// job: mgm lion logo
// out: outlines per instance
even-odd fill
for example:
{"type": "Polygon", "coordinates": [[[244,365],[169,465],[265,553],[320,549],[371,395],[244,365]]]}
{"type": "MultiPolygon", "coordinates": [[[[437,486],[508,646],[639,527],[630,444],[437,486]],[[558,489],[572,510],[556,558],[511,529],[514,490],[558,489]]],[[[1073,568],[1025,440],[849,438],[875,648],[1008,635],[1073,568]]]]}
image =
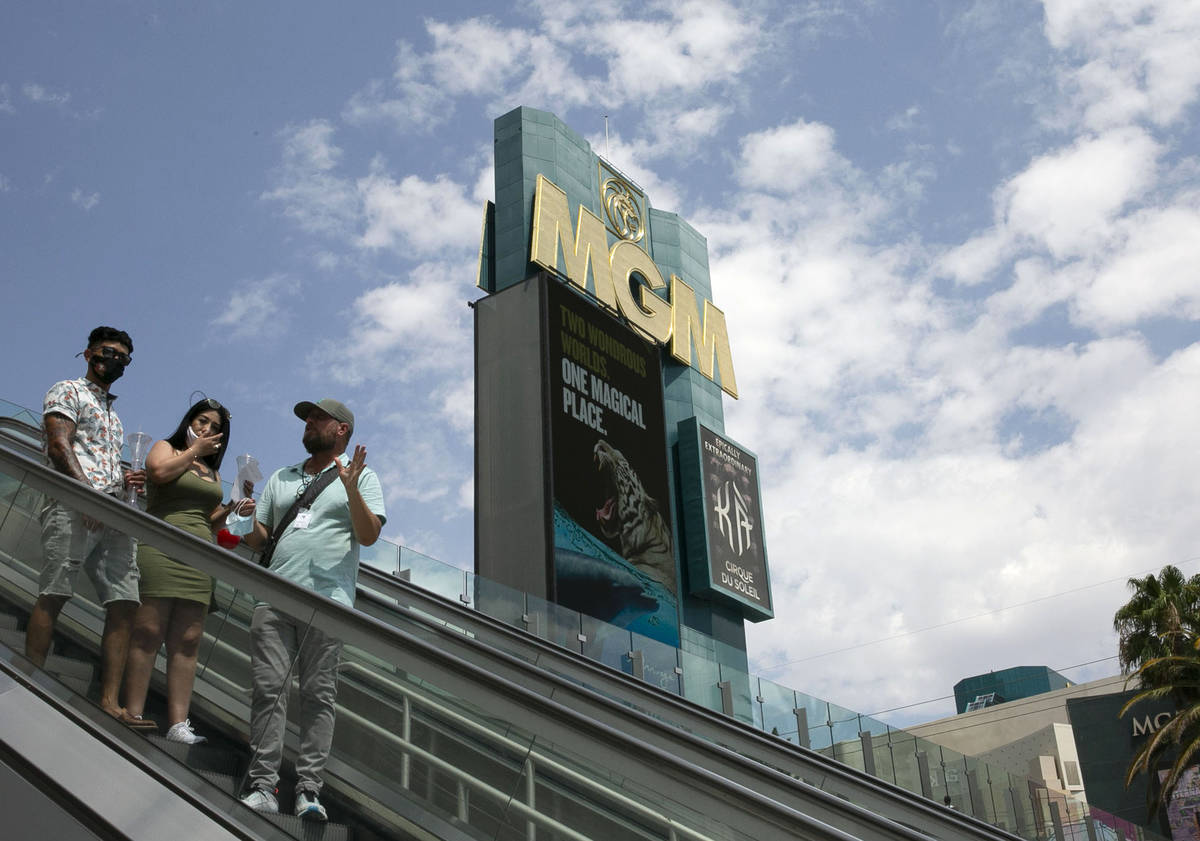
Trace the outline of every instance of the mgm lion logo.
{"type": "Polygon", "coordinates": [[[658,502],[648,495],[635,472],[621,452],[600,438],[594,446],[593,459],[603,483],[602,504],[594,513],[604,538],[618,540],[621,556],[636,568],[665,586],[673,594],[676,587],[675,564],[670,531],[661,513],[658,502]]]}
{"type": "Polygon", "coordinates": [[[604,183],[601,189],[603,206],[612,230],[621,238],[636,243],[644,238],[645,230],[641,217],[638,203],[632,187],[624,180],[611,176],[604,183]]]}

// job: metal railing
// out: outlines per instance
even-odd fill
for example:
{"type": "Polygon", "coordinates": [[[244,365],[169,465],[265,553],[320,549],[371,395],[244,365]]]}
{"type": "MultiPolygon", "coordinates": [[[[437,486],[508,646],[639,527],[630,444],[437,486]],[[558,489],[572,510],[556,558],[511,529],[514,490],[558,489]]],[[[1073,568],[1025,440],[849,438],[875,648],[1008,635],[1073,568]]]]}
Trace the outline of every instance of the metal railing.
{"type": "MultiPolygon", "coordinates": [[[[925,807],[941,813],[943,799],[953,803],[956,814],[970,816],[1028,839],[1040,839],[1053,820],[1047,804],[1060,800],[1069,822],[1082,824],[1093,815],[1102,823],[1140,835],[1143,831],[1071,796],[923,738],[916,737],[873,718],[726,665],[719,642],[684,627],[684,647],[675,648],[509,588],[381,539],[362,555],[364,571],[373,566],[410,579],[417,585],[473,609],[474,615],[489,615],[619,671],[623,671],[698,705],[746,723],[762,733],[813,750],[835,761],[831,764],[860,777],[875,778],[933,802],[925,807]],[[621,653],[613,658],[613,642],[624,640],[621,653]],[[597,639],[607,640],[608,650],[596,643],[597,639]]],[[[0,438],[11,431],[25,443],[38,440],[37,415],[31,411],[0,400],[0,438]]],[[[903,822],[924,827],[921,817],[903,822]]],[[[829,778],[838,778],[841,772],[829,771],[829,778]]]]}
{"type": "MultiPolygon", "coordinates": [[[[752,689],[758,689],[753,724],[733,720],[733,691],[729,679],[717,682],[719,706],[706,708],[681,699],[683,684],[665,693],[640,680],[636,667],[641,651],[632,647],[627,653],[629,675],[578,656],[582,654],[539,639],[467,606],[475,602],[470,583],[478,578],[458,569],[462,588],[455,598],[442,598],[390,575],[377,574],[365,565],[360,580],[359,608],[392,625],[396,621],[388,603],[398,601],[422,615],[435,616],[445,627],[486,642],[491,649],[514,653],[518,659],[534,663],[648,716],[656,726],[637,731],[639,736],[703,767],[715,768],[744,785],[784,801],[795,796],[793,775],[817,791],[938,837],[995,837],[998,829],[970,812],[1004,824],[1000,832],[1013,831],[1026,838],[1045,837],[1042,828],[1053,824],[1052,797],[1039,797],[1028,781],[1002,773],[993,781],[993,770],[981,763],[840,708],[822,701],[822,721],[811,730],[828,729],[828,740],[812,752],[768,734],[764,680],[750,677],[752,689]],[[954,764],[961,765],[962,811],[947,809],[931,798],[930,781],[939,768],[947,779],[954,764]],[[661,721],[710,743],[707,750],[680,746],[677,736],[664,736],[661,721]],[[876,752],[882,751],[890,780],[877,779],[876,752]],[[763,779],[762,769],[785,769],[780,780],[763,779]],[[852,727],[855,737],[834,741],[845,723],[852,727]],[[903,761],[912,767],[902,786],[899,771],[903,761]],[[727,749],[725,757],[708,753],[716,745],[727,749]],[[738,764],[748,758],[753,766],[749,771],[738,764]],[[850,714],[844,723],[835,725],[842,713],[850,714]]],[[[800,694],[787,690],[798,698],[788,706],[795,719],[796,742],[807,748],[810,730],[800,694]]],[[[1070,823],[1089,824],[1092,818],[1079,804],[1063,802],[1070,823]]],[[[536,634],[539,630],[537,610],[529,606],[517,614],[536,634]]],[[[405,549],[399,549],[394,572],[404,576],[405,549]]],[[[846,815],[824,815],[820,817],[841,826],[846,815]]],[[[498,668],[486,655],[479,660],[485,668],[498,668]]],[[[589,715],[605,715],[591,709],[584,705],[589,715]]]]}
{"type": "MultiPolygon", "coordinates": [[[[151,543],[179,561],[206,572],[240,590],[253,592],[277,608],[408,674],[416,675],[443,694],[470,701],[506,727],[535,735],[532,745],[548,756],[587,758],[581,777],[572,777],[573,793],[585,799],[588,810],[613,801],[613,781],[619,781],[620,803],[633,794],[650,809],[664,839],[686,827],[695,837],[740,838],[797,837],[846,841],[850,838],[919,839],[926,836],[889,819],[797,783],[789,803],[776,800],[630,733],[641,715],[551,673],[466,636],[427,624],[405,631],[317,595],[116,500],[94,492],[7,447],[0,447],[0,470],[42,493],[139,540],[151,543]],[[700,804],[700,818],[663,808],[663,804],[700,804]],[[576,709],[559,699],[569,697],[587,709],[576,709]],[[805,812],[819,812],[838,826],[805,812]]],[[[542,826],[565,837],[577,831],[559,817],[542,815],[542,826]]],[[[493,795],[482,778],[462,781],[482,798],[493,795]]],[[[531,769],[548,774],[549,768],[538,755],[531,769]]],[[[676,727],[656,724],[664,732],[679,733],[676,727]]],[[[634,817],[640,823],[646,814],[640,807],[634,817]]]]}

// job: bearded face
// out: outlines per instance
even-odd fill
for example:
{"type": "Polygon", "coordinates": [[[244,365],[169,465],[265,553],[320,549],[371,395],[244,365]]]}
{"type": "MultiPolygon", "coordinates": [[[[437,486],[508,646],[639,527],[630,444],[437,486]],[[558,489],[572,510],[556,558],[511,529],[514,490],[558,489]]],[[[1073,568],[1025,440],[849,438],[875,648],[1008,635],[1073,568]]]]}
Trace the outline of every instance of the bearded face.
{"type": "Polygon", "coordinates": [[[321,426],[307,425],[302,438],[302,443],[306,451],[310,454],[314,454],[318,452],[326,452],[333,449],[336,443],[336,425],[327,425],[321,426]]]}

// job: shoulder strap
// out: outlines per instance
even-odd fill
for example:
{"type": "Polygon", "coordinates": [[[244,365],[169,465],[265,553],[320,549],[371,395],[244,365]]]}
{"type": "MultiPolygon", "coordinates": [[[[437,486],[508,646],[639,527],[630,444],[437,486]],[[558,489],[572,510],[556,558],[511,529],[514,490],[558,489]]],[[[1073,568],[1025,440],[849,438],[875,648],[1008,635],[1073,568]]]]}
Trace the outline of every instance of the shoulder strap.
{"type": "Polygon", "coordinates": [[[334,479],[338,478],[339,471],[332,467],[328,469],[306,489],[304,493],[296,500],[280,520],[271,536],[271,543],[276,542],[302,509],[310,507],[315,500],[320,494],[334,479]]]}

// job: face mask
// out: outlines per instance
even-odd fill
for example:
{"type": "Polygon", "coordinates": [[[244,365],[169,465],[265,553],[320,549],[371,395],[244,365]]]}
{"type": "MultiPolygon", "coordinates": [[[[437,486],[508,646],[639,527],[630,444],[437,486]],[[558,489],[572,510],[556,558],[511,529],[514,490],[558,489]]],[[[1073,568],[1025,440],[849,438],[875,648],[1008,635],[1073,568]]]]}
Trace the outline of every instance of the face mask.
{"type": "Polygon", "coordinates": [[[126,366],[131,360],[130,356],[109,346],[105,346],[93,349],[91,360],[96,377],[107,386],[123,375],[126,366]]]}
{"type": "Polygon", "coordinates": [[[110,384],[114,382],[122,376],[126,367],[113,359],[102,359],[93,363],[93,369],[98,379],[105,384],[110,384]]]}

